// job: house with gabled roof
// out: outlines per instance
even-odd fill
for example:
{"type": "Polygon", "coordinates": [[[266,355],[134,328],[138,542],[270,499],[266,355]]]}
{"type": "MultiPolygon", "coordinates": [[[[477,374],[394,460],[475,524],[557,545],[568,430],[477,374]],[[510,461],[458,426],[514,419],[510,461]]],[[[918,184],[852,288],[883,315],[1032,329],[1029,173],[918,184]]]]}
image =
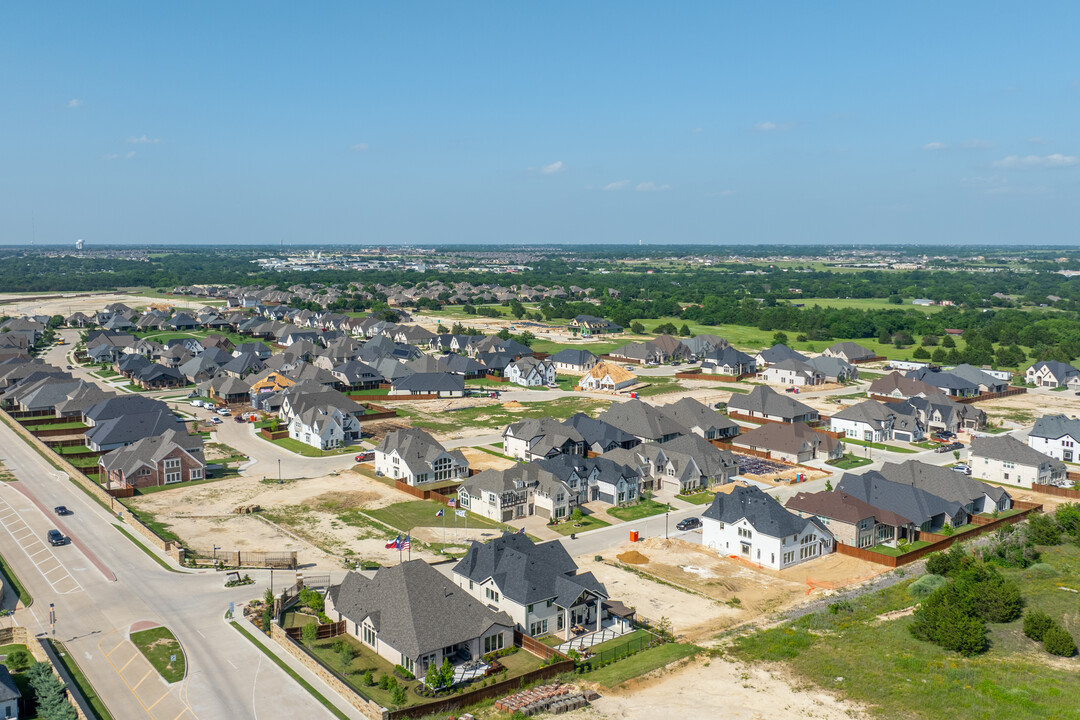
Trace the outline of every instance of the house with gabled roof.
{"type": "Polygon", "coordinates": [[[507,470],[489,469],[466,479],[458,489],[458,501],[461,507],[491,519],[503,522],[534,515],[557,521],[569,516],[578,503],[578,493],[572,489],[558,476],[540,462],[518,463],[507,470]]]}
{"type": "Polygon", "coordinates": [[[1080,455],[1080,418],[1071,418],[1063,414],[1052,415],[1044,415],[1037,419],[1033,427],[1028,433],[1027,444],[1032,448],[1050,457],[1067,462],[1075,462],[1080,455]]]}
{"type": "Polygon", "coordinates": [[[423,560],[412,560],[390,567],[380,567],[370,579],[357,572],[350,571],[340,583],[331,587],[326,597],[326,614],[346,623],[346,632],[391,664],[401,666],[417,677],[424,677],[429,666],[441,666],[445,659],[456,665],[479,658],[487,653],[513,646],[514,621],[505,613],[488,608],[423,560]]]}
{"type": "Polygon", "coordinates": [[[1038,451],[1010,435],[976,437],[972,440],[970,462],[973,476],[992,483],[1000,483],[1029,488],[1035,483],[1046,485],[1065,486],[1071,484],[1067,479],[1066,467],[1062,461],[1038,451]]]}
{"type": "Polygon", "coordinates": [[[817,370],[807,362],[794,358],[787,358],[769,366],[757,375],[764,382],[772,385],[797,386],[810,386],[824,383],[825,379],[824,374],[817,370]]]}
{"type": "Polygon", "coordinates": [[[504,372],[504,376],[512,383],[527,387],[544,386],[555,383],[556,377],[555,365],[546,360],[540,360],[533,357],[523,357],[508,365],[504,372]]]}
{"type": "Polygon", "coordinates": [[[203,479],[206,466],[204,458],[202,437],[198,435],[189,435],[186,430],[170,429],[159,435],[145,437],[129,445],[115,449],[99,457],[99,464],[110,482],[121,487],[145,488],[203,479]]]}
{"type": "MultiPolygon", "coordinates": [[[[909,520],[919,531],[938,533],[948,524],[955,528],[967,523],[970,517],[963,504],[955,500],[948,500],[909,483],[891,481],[879,472],[870,470],[860,475],[845,473],[834,489],[849,494],[876,508],[892,511],[909,520]]],[[[917,540],[915,536],[907,535],[897,539],[917,540]]]]}
{"type": "Polygon", "coordinates": [[[950,501],[955,501],[961,504],[969,515],[991,514],[997,511],[1005,511],[1012,508],[1012,498],[1005,488],[982,482],[956,470],[915,460],[911,460],[901,463],[884,463],[879,473],[890,481],[908,484],[950,501]]]}
{"type": "Polygon", "coordinates": [[[1036,386],[1053,388],[1067,386],[1071,379],[1080,377],[1080,371],[1070,364],[1058,361],[1038,361],[1025,370],[1025,381],[1036,386]]]}
{"type": "Polygon", "coordinates": [[[468,476],[469,463],[460,450],[447,450],[426,432],[418,428],[407,428],[387,433],[375,449],[375,469],[377,475],[402,480],[414,487],[430,483],[447,481],[468,476]]]}
{"type": "Polygon", "coordinates": [[[751,356],[730,346],[712,348],[700,357],[701,362],[700,373],[735,377],[755,373],[757,369],[757,361],[751,356]]]}
{"type": "Polygon", "coordinates": [[[728,413],[734,412],[754,418],[786,423],[816,421],[819,417],[818,411],[785,395],[778,393],[770,387],[761,385],[756,387],[747,395],[733,394],[728,402],[728,413]]]}
{"type": "Polygon", "coordinates": [[[799,360],[805,362],[807,357],[782,343],[778,343],[768,348],[760,351],[754,358],[759,369],[766,366],[778,363],[784,360],[793,359],[799,360]]]}
{"type": "Polygon", "coordinates": [[[805,423],[766,423],[737,436],[731,441],[734,446],[757,452],[768,452],[770,457],[798,464],[817,459],[834,460],[843,456],[844,446],[842,442],[826,434],[815,430],[805,423]]]}
{"type": "Polygon", "coordinates": [[[816,517],[804,518],[786,509],[775,499],[757,487],[737,482],[721,488],[702,515],[702,545],[726,556],[733,556],[776,570],[787,568],[832,552],[835,548],[834,536],[816,517]]]}
{"type": "Polygon", "coordinates": [[[587,349],[579,348],[566,348],[548,358],[556,369],[576,373],[584,373],[589,371],[599,362],[599,358],[587,349]]]}
{"type": "Polygon", "coordinates": [[[589,572],[580,572],[576,564],[560,543],[534,544],[526,535],[506,533],[486,543],[473,542],[465,556],[454,568],[452,575],[457,585],[488,606],[506,613],[521,631],[535,637],[553,634],[565,639],[567,630],[575,626],[584,626],[594,631],[610,625],[622,626],[625,618],[611,615],[607,588],[589,572]]]}
{"type": "Polygon", "coordinates": [[[526,461],[538,460],[561,454],[576,455],[584,455],[586,451],[584,439],[574,427],[566,425],[550,417],[524,419],[519,422],[508,424],[502,433],[504,452],[514,458],[526,461]]]}
{"type": "Polygon", "coordinates": [[[728,417],[691,397],[685,397],[673,403],[657,406],[657,410],[666,415],[676,423],[688,429],[695,434],[709,440],[720,440],[729,439],[739,434],[740,426],[728,417]]]}
{"type": "Polygon", "coordinates": [[[635,374],[611,362],[600,362],[584,374],[578,385],[584,390],[615,392],[632,386],[639,382],[635,374]]]}
{"type": "Polygon", "coordinates": [[[814,517],[833,534],[836,541],[858,548],[867,548],[879,545],[896,546],[899,537],[914,537],[916,528],[910,520],[889,510],[875,507],[847,493],[823,490],[818,492],[800,492],[785,501],[785,507],[803,517],[814,517]]]}
{"type": "Polygon", "coordinates": [[[563,424],[571,427],[577,431],[583,439],[586,454],[600,455],[610,450],[621,448],[628,449],[640,444],[640,439],[608,423],[591,417],[584,413],[577,413],[566,420],[563,424]]]}
{"type": "Polygon", "coordinates": [[[676,421],[656,407],[637,399],[632,399],[624,403],[614,403],[601,413],[597,418],[636,437],[643,442],[663,442],[688,433],[687,428],[676,421]]]}
{"type": "Polygon", "coordinates": [[[846,341],[834,343],[823,351],[824,356],[839,358],[851,364],[872,360],[876,358],[875,352],[854,342],[846,341]]]}

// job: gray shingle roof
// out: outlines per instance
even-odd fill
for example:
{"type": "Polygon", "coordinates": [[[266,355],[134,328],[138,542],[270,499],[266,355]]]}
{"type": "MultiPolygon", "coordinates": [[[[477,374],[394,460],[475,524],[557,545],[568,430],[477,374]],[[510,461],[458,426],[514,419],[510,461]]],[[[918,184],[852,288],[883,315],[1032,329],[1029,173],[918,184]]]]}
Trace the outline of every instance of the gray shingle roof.
{"type": "Polygon", "coordinates": [[[559,541],[535,544],[523,534],[505,534],[485,544],[473,542],[467,554],[454,568],[454,573],[480,583],[491,577],[504,595],[518,604],[526,605],[554,598],[560,607],[568,607],[586,590],[608,597],[607,589],[590,573],[577,574],[577,566],[559,541]]]}
{"type": "Polygon", "coordinates": [[[598,419],[615,426],[634,436],[648,440],[661,441],[665,436],[687,434],[687,428],[675,421],[655,407],[636,399],[622,403],[617,403],[612,405],[598,416],[598,419]]]}
{"type": "Polygon", "coordinates": [[[971,458],[983,457],[1002,461],[1013,462],[1019,465],[1028,466],[1037,466],[1048,462],[1053,467],[1064,470],[1064,463],[1038,451],[1010,435],[1004,435],[995,437],[975,437],[971,444],[971,458]]]}
{"type": "Polygon", "coordinates": [[[808,406],[789,397],[780,394],[769,387],[763,385],[755,387],[748,395],[733,394],[728,403],[728,409],[747,412],[756,412],[761,414],[783,418],[789,420],[809,414],[816,417],[817,412],[808,406]]]}
{"type": "Polygon", "coordinates": [[[381,567],[371,579],[354,572],[348,573],[341,584],[331,588],[330,594],[335,610],[350,621],[358,624],[370,617],[380,639],[412,659],[437,650],[480,637],[494,625],[515,626],[513,621],[505,612],[494,613],[421,559],[390,567],[381,567]]]}
{"type": "Polygon", "coordinates": [[[948,518],[954,518],[962,509],[961,503],[950,501],[908,484],[891,481],[876,471],[869,471],[861,475],[844,474],[837,486],[837,490],[850,494],[875,507],[891,511],[910,519],[916,525],[921,525],[935,517],[943,514],[948,518]]]}
{"type": "Polygon", "coordinates": [[[920,461],[910,460],[903,463],[885,463],[880,470],[881,475],[889,480],[914,486],[945,499],[966,505],[985,495],[997,502],[1009,494],[1003,488],[985,483],[948,468],[927,464],[920,461]]]}
{"type": "Polygon", "coordinates": [[[729,524],[737,522],[745,518],[757,532],[776,538],[800,534],[811,521],[787,510],[778,501],[755,486],[738,484],[728,492],[717,492],[711,505],[702,513],[703,517],[729,524]]]}
{"type": "Polygon", "coordinates": [[[685,397],[674,403],[657,407],[659,411],[669,417],[676,423],[689,429],[699,428],[706,432],[710,430],[727,431],[733,428],[738,430],[739,425],[729,418],[695,399],[691,397],[685,397]]]}
{"type": "Polygon", "coordinates": [[[1045,415],[1037,419],[1032,429],[1029,433],[1029,436],[1051,439],[1058,439],[1067,435],[1080,441],[1080,418],[1070,418],[1062,413],[1053,415],[1045,415]]]}

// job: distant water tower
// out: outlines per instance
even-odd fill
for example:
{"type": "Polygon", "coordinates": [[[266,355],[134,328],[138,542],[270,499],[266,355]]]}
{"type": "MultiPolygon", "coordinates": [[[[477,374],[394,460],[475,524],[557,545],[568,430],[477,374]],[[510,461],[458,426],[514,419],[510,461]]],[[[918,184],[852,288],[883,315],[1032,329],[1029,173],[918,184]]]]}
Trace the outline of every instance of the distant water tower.
{"type": "Polygon", "coordinates": [[[76,250],[80,251],[84,249],[84,240],[80,238],[81,239],[77,239],[75,244],[76,250]]]}

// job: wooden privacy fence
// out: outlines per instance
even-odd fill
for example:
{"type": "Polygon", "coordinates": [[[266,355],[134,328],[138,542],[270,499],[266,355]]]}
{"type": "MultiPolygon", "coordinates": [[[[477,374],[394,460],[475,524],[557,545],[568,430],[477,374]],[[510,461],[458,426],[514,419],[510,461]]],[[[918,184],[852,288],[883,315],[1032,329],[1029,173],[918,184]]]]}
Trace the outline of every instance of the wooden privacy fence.
{"type": "Polygon", "coordinates": [[[397,490],[423,500],[434,500],[445,505],[454,497],[460,484],[444,486],[437,490],[433,489],[426,489],[414,487],[400,480],[395,480],[395,486],[397,490]]]}
{"type": "MultiPolygon", "coordinates": [[[[321,624],[316,624],[316,639],[321,640],[333,638],[346,633],[346,621],[343,620],[335,623],[321,624]]],[[[302,627],[283,628],[287,634],[293,641],[300,641],[302,636],[302,627]]]]}
{"type": "Polygon", "coordinates": [[[1020,513],[1008,517],[995,519],[986,519],[985,524],[975,523],[981,526],[972,530],[947,537],[931,533],[921,533],[922,536],[938,538],[929,545],[898,556],[893,556],[836,542],[836,550],[840,554],[895,568],[918,560],[932,553],[946,549],[954,544],[996,529],[1002,526],[1020,522],[1033,512],[1042,511],[1042,505],[1017,501],[1014,506],[1023,506],[1020,513]]]}
{"type": "Polygon", "coordinates": [[[874,356],[865,358],[851,360],[850,363],[855,365],[865,363],[881,361],[885,361],[888,359],[883,356],[874,356]]]}
{"type": "Polygon", "coordinates": [[[680,379],[721,382],[736,382],[751,375],[743,374],[734,376],[728,375],[716,374],[697,372],[683,372],[674,374],[676,379],[680,379]]]}
{"type": "MultiPolygon", "coordinates": [[[[1069,488],[1033,483],[1032,490],[1038,492],[1056,496],[1074,499],[1080,499],[1080,491],[1069,488]]],[[[1070,480],[1075,479],[1080,479],[1080,474],[1069,471],[1067,474],[1070,480]],[[1076,478],[1072,477],[1076,474],[1076,478]]]]}
{"type": "Polygon", "coordinates": [[[1011,386],[1005,391],[994,393],[983,393],[974,397],[950,398],[959,403],[968,404],[986,400],[990,400],[1027,393],[1027,389],[1022,387],[1011,386]]]}

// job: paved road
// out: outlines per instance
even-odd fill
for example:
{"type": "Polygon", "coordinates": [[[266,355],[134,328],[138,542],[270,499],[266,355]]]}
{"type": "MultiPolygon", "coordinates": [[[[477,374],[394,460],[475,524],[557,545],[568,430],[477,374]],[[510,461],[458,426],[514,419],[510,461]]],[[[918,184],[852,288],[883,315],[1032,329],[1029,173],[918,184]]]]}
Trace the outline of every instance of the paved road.
{"type": "MultiPolygon", "coordinates": [[[[164,570],[114,528],[115,519],[45,461],[5,425],[0,425],[0,458],[19,481],[19,485],[0,483],[0,545],[8,562],[35,600],[31,608],[18,610],[13,620],[36,633],[48,632],[49,603],[54,603],[57,617],[56,636],[67,645],[116,718],[126,720],[147,717],[164,720],[168,708],[170,720],[228,720],[276,716],[322,718],[331,715],[222,619],[229,605],[261,595],[268,580],[268,573],[251,572],[258,585],[229,590],[223,587],[224,576],[213,572],[175,573],[164,570]],[[122,644],[132,624],[145,621],[163,624],[174,631],[187,653],[189,673],[187,679],[168,688],[157,675],[133,681],[122,644]],[[47,510],[62,503],[74,511],[61,525],[76,543],[54,549],[38,541],[61,522],[47,510]]],[[[300,668],[301,674],[352,718],[362,717],[309,672],[300,668]]]]}

